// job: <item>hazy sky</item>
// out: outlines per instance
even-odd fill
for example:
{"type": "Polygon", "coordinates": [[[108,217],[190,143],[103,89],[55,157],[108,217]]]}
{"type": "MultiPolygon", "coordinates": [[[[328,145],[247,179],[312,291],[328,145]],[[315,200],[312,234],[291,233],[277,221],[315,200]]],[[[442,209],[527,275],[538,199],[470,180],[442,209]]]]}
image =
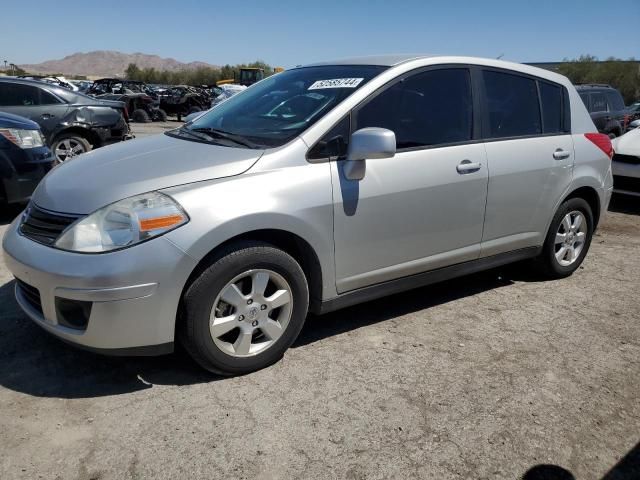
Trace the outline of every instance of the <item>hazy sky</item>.
{"type": "Polygon", "coordinates": [[[0,59],[19,64],[55,59],[80,51],[105,50],[149,53],[184,61],[199,60],[217,64],[246,62],[261,59],[275,66],[288,67],[317,60],[381,53],[437,53],[497,57],[520,62],[555,61],[588,53],[604,58],[611,56],[640,58],[640,40],[636,34],[640,25],[640,0],[584,0],[526,1],[520,0],[388,1],[368,0],[263,1],[243,0],[192,1],[188,0],[160,1],[32,1],[26,2],[6,1],[0,10],[0,59]]]}

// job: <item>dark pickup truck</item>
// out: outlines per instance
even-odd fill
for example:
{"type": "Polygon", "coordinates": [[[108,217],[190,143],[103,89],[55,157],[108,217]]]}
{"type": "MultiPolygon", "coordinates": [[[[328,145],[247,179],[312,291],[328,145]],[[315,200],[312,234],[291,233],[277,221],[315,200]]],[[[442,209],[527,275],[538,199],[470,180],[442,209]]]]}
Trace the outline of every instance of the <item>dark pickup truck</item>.
{"type": "Polygon", "coordinates": [[[95,148],[121,141],[130,137],[127,114],[124,102],[98,99],[40,81],[14,78],[0,78],[0,110],[30,119],[38,123],[57,161],[61,162],[95,148]]]}
{"type": "Polygon", "coordinates": [[[626,110],[622,96],[619,91],[609,85],[599,84],[584,84],[575,86],[599,132],[606,134],[611,138],[617,137],[625,133],[630,116],[626,110]]]}

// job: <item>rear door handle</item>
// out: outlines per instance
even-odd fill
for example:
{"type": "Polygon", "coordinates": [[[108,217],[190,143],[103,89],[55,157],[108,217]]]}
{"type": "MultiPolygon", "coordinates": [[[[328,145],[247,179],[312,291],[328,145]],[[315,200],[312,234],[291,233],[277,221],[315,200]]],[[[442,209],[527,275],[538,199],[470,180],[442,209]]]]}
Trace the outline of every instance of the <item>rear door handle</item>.
{"type": "Polygon", "coordinates": [[[464,160],[459,164],[457,165],[456,169],[458,173],[463,174],[472,173],[481,169],[482,163],[478,162],[472,162],[469,160],[464,160]]]}
{"type": "Polygon", "coordinates": [[[559,148],[555,150],[553,154],[553,158],[556,160],[561,160],[566,159],[569,157],[571,153],[560,148],[559,148]]]}

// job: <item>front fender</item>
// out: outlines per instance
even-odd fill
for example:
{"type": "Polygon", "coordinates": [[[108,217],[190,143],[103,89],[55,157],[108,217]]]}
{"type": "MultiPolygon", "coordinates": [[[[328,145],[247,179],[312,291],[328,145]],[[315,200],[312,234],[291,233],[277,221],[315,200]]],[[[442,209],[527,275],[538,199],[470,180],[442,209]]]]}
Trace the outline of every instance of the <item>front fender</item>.
{"type": "Polygon", "coordinates": [[[167,238],[198,262],[219,245],[235,237],[260,230],[278,230],[296,235],[308,243],[317,255],[321,268],[323,298],[335,296],[335,270],[333,252],[333,207],[329,164],[325,163],[243,174],[235,177],[162,190],[178,201],[190,217],[189,223],[167,234],[167,238]]]}

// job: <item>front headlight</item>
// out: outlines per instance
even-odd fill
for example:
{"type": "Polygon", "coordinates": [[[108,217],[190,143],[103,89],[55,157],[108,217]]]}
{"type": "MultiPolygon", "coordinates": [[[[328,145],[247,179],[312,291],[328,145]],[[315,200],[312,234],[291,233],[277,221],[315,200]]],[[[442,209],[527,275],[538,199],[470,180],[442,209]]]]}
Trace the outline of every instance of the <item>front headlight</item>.
{"type": "Polygon", "coordinates": [[[178,203],[166,195],[158,192],[150,192],[122,200],[102,208],[75,223],[55,242],[54,246],[61,249],[79,252],[105,252],[128,247],[165,233],[186,223],[189,219],[178,203]]]}
{"type": "Polygon", "coordinates": [[[0,131],[0,135],[1,135],[22,149],[40,147],[44,146],[45,142],[40,130],[13,129],[7,128],[2,128],[0,131]]]}

